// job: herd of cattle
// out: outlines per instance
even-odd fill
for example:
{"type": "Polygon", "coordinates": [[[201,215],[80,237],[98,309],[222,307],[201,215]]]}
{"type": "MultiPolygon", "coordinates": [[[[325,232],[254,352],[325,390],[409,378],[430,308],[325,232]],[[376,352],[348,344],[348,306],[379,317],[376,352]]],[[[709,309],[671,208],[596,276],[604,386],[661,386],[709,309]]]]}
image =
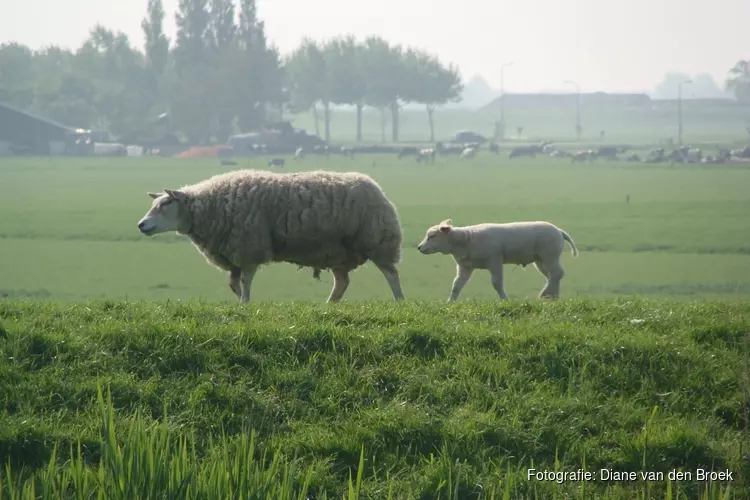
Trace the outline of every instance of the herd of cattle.
{"type": "MultiPolygon", "coordinates": [[[[631,162],[654,163],[701,163],[706,164],[745,163],[750,162],[750,146],[731,150],[717,146],[714,154],[706,154],[699,148],[688,146],[673,148],[670,152],[662,147],[653,149],[643,158],[636,153],[626,154],[634,148],[628,145],[614,146],[607,146],[586,150],[566,151],[549,141],[544,141],[540,143],[518,146],[511,149],[508,155],[509,159],[521,157],[534,157],[541,155],[558,158],[569,158],[572,163],[583,162],[591,162],[597,159],[620,160],[631,162]]],[[[387,153],[395,154],[399,160],[412,157],[418,163],[433,163],[437,156],[455,156],[462,160],[474,159],[483,146],[480,142],[460,143],[451,143],[437,142],[434,147],[424,148],[413,146],[398,147],[377,145],[369,146],[338,146],[319,145],[312,148],[298,148],[294,155],[294,160],[300,160],[309,155],[323,156],[328,157],[335,154],[350,158],[360,154],[387,153]]],[[[500,145],[490,141],[486,147],[491,154],[500,155],[500,145]]],[[[285,162],[281,157],[268,160],[268,166],[283,167],[285,162]]],[[[258,153],[263,153],[262,146],[258,146],[258,153]]]]}

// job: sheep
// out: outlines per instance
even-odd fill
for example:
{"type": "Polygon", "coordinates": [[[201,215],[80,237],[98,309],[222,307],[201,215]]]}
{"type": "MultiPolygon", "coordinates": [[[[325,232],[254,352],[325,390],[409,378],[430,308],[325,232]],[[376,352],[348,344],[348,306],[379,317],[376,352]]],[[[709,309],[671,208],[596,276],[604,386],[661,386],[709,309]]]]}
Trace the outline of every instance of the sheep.
{"type": "Polygon", "coordinates": [[[274,158],[268,161],[268,165],[269,167],[274,166],[283,167],[285,163],[285,160],[281,158],[274,158]]]}
{"type": "Polygon", "coordinates": [[[462,160],[475,158],[476,154],[476,149],[475,149],[471,147],[465,149],[461,152],[460,159],[462,160]]]}
{"type": "Polygon", "coordinates": [[[354,154],[354,152],[353,148],[349,147],[342,146],[340,149],[341,154],[345,157],[348,157],[353,158],[354,154]]]}
{"type": "Polygon", "coordinates": [[[299,160],[304,158],[305,152],[305,151],[303,147],[299,147],[295,152],[294,157],[295,160],[299,160]]]}
{"type": "Polygon", "coordinates": [[[137,225],[141,233],[148,236],[173,230],[188,237],[210,264],[230,273],[230,287],[241,303],[249,302],[252,281],[260,265],[276,262],[285,262],[313,268],[315,278],[324,269],[331,269],[334,278],[333,287],[327,302],[339,302],[350,283],[349,273],[369,260],[375,264],[387,280],[396,301],[404,299],[396,266],[400,260],[403,235],[397,211],[376,182],[368,176],[357,172],[342,173],[321,171],[284,174],[257,170],[239,170],[215,176],[178,190],[164,189],[164,193],[147,193],[154,200],[151,208],[137,225]]]}
{"type": "Polygon", "coordinates": [[[456,301],[462,289],[468,282],[472,275],[474,269],[488,269],[492,277],[491,281],[501,300],[507,299],[503,282],[503,264],[527,265],[533,262],[538,271],[544,275],[547,281],[539,295],[540,299],[559,299],[560,283],[565,273],[560,263],[560,257],[564,249],[564,241],[569,242],[574,257],[578,257],[578,250],[572,238],[563,230],[548,222],[541,221],[527,222],[517,222],[501,224],[487,223],[461,227],[454,227],[450,218],[429,228],[424,238],[417,248],[424,255],[439,253],[452,255],[457,267],[457,273],[453,283],[448,302],[456,301]]]}
{"type": "Polygon", "coordinates": [[[416,159],[417,163],[425,162],[426,163],[434,163],[435,159],[436,151],[431,148],[426,149],[421,149],[416,159]]]}

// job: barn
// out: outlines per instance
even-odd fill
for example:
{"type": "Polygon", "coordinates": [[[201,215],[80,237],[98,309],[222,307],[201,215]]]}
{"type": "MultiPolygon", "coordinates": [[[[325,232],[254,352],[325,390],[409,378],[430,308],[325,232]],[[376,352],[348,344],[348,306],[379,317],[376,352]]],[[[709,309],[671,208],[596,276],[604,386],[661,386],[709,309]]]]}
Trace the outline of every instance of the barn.
{"type": "Polygon", "coordinates": [[[0,155],[7,154],[32,154],[36,155],[63,154],[66,150],[66,146],[71,140],[76,131],[76,129],[19,109],[5,103],[0,103],[0,155]]]}

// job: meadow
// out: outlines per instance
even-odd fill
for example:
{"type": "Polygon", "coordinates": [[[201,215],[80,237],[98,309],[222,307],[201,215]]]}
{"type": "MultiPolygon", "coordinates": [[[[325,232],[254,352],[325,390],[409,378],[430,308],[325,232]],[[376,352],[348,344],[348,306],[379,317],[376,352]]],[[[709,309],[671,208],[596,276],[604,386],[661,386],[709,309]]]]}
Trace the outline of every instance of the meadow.
{"type": "MultiPolygon", "coordinates": [[[[659,166],[602,161],[589,165],[571,165],[569,161],[549,158],[508,160],[507,155],[482,154],[475,162],[462,164],[456,159],[439,159],[434,166],[419,166],[412,160],[398,160],[389,155],[289,161],[287,169],[359,170],[375,177],[398,208],[405,237],[401,273],[406,297],[424,300],[446,300],[454,271],[453,259],[443,255],[423,256],[415,248],[428,227],[450,217],[459,226],[487,221],[549,220],[569,232],[582,252],[576,260],[566,251],[562,261],[567,273],[561,291],[568,298],[629,296],[686,298],[742,298],[750,292],[750,220],[747,216],[750,169],[737,166],[659,166]]],[[[143,237],[135,226],[151,205],[146,192],[185,185],[226,170],[216,159],[192,160],[154,158],[74,159],[26,158],[0,160],[0,294],[10,298],[39,298],[60,300],[129,299],[233,301],[224,274],[209,265],[184,238],[171,234],[143,237]]],[[[256,301],[325,300],[332,280],[327,272],[319,282],[294,266],[278,264],[261,269],[254,284],[253,296],[256,301]]],[[[356,271],[346,297],[351,300],[389,299],[389,288],[373,265],[356,271]]],[[[507,267],[507,292],[516,299],[534,298],[545,283],[535,268],[507,267]]],[[[477,273],[463,293],[463,299],[495,299],[487,273],[477,273]]],[[[242,167],[265,168],[265,158],[239,160],[242,167]]]]}
{"type": "MultiPolygon", "coordinates": [[[[369,264],[355,273],[343,304],[325,305],[332,278],[325,272],[320,283],[293,265],[274,264],[258,272],[250,305],[236,305],[223,274],[208,265],[187,240],[171,233],[144,238],[135,226],[151,204],[146,192],[184,185],[227,170],[216,159],[118,158],[3,158],[0,167],[0,465],[0,498],[386,498],[747,498],[750,487],[750,309],[749,168],[735,165],[649,165],[603,161],[582,165],[550,158],[510,160],[484,152],[473,163],[441,158],[427,166],[385,155],[288,161],[285,171],[309,169],[358,170],[375,177],[399,210],[405,238],[401,275],[406,301],[395,305],[382,275],[369,264]],[[566,249],[561,302],[544,304],[535,299],[544,279],[532,268],[505,268],[508,302],[499,302],[486,273],[476,273],[456,304],[445,305],[455,268],[449,256],[420,256],[415,247],[428,227],[449,217],[459,226],[485,221],[548,220],[569,231],[582,253],[575,260],[566,249]],[[592,481],[529,480],[528,468],[540,471],[592,471],[592,481]],[[700,481],[697,470],[732,471],[732,480],[700,481]],[[612,479],[612,472],[639,474],[636,480],[612,479]],[[668,477],[676,469],[694,474],[681,481],[668,477]],[[640,472],[662,472],[665,476],[643,481],[640,472]]],[[[239,167],[265,168],[265,158],[238,159],[239,167]]]]}

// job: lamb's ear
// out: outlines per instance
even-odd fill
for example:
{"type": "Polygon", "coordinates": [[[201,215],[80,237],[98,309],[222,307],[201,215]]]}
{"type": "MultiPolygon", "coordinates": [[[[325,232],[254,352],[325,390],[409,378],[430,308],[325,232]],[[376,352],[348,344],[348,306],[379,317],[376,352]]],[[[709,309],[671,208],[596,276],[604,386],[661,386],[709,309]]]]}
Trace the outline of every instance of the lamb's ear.
{"type": "Polygon", "coordinates": [[[154,193],[150,192],[148,193],[147,193],[150,198],[155,199],[159,198],[161,195],[162,197],[162,193],[154,193]]]}
{"type": "Polygon", "coordinates": [[[452,227],[452,223],[451,219],[447,219],[442,222],[441,222],[439,226],[439,230],[444,233],[447,233],[451,231],[452,227]]]}
{"type": "Polygon", "coordinates": [[[164,189],[164,192],[169,196],[174,199],[178,201],[183,201],[185,198],[185,194],[181,191],[178,190],[164,189]]]}

